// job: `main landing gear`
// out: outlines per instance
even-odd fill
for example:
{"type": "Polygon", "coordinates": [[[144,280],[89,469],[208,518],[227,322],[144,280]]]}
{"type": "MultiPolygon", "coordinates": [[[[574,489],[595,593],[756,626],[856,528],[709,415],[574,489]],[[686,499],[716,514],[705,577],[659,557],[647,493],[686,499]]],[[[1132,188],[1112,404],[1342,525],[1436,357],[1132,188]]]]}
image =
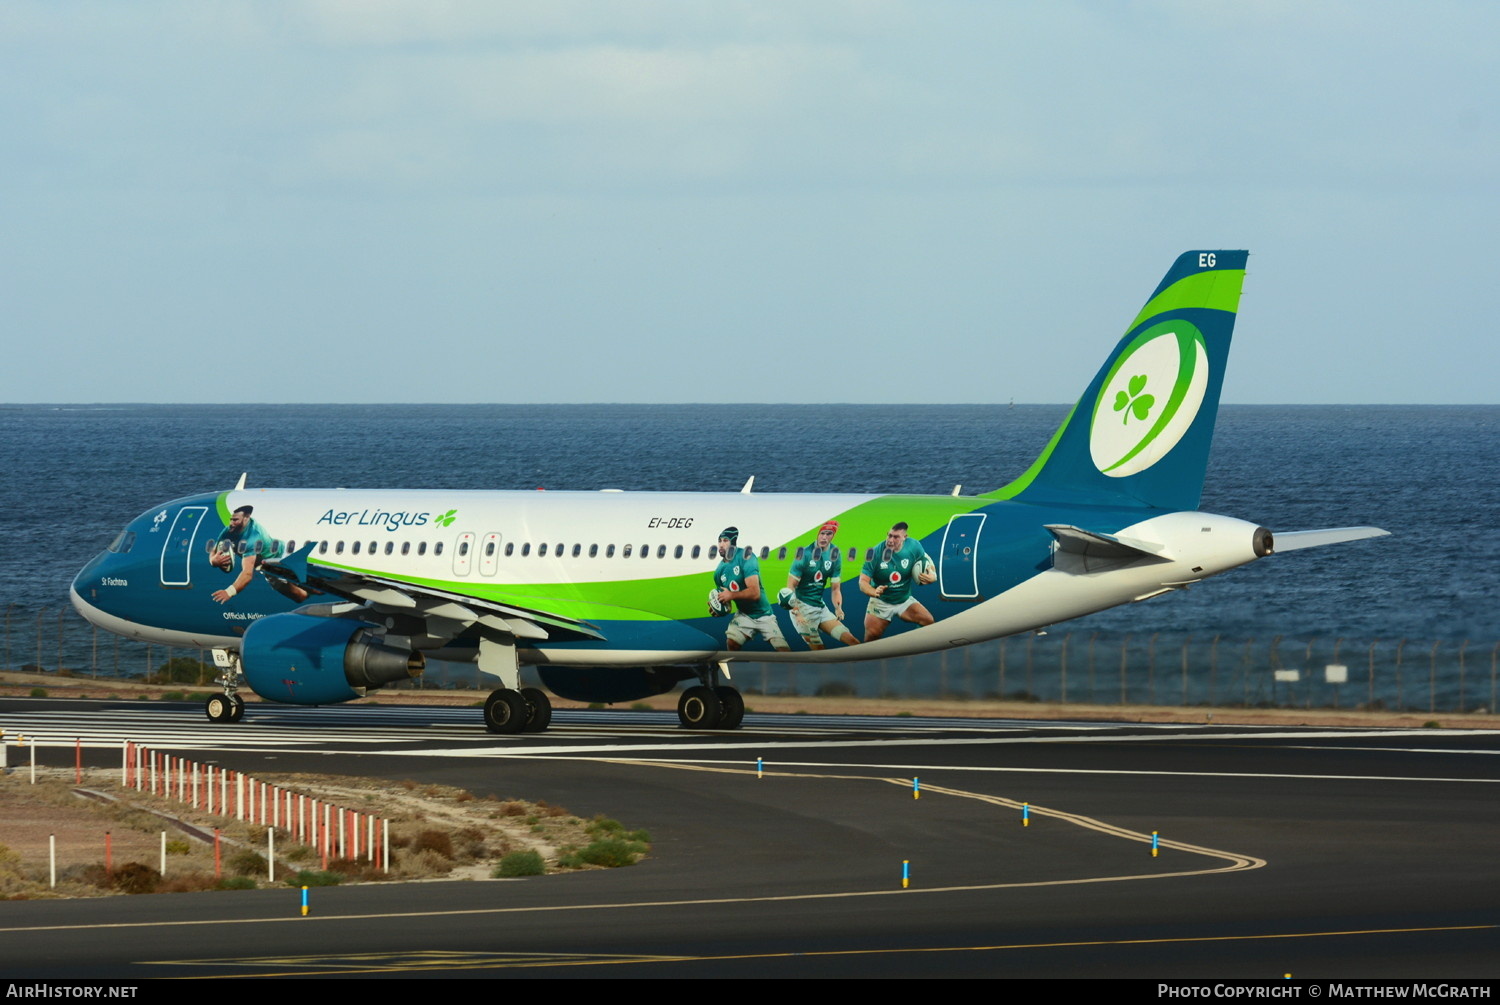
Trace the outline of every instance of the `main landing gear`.
{"type": "Polygon", "coordinates": [[[501,641],[489,638],[480,638],[478,660],[479,670],[498,676],[502,687],[489,695],[484,704],[484,720],[488,732],[499,734],[540,733],[549,727],[552,715],[550,700],[544,692],[537,688],[520,686],[518,658],[513,641],[501,641]]]}
{"type": "Polygon", "coordinates": [[[526,687],[521,689],[501,688],[491,693],[486,700],[484,707],[484,717],[487,730],[492,733],[503,734],[515,734],[525,732],[543,732],[550,725],[552,710],[550,700],[544,692],[537,688],[526,687]]]}
{"type": "Polygon", "coordinates": [[[682,692],[678,705],[679,720],[683,728],[706,730],[734,730],[740,728],[745,711],[745,704],[740,692],[732,686],[720,684],[716,680],[721,673],[727,679],[729,675],[727,667],[721,663],[701,669],[698,675],[702,683],[688,688],[682,692]]]}
{"type": "Polygon", "coordinates": [[[238,653],[215,649],[213,653],[216,665],[222,670],[215,682],[223,688],[223,694],[210,696],[205,703],[205,711],[208,721],[237,723],[244,717],[245,701],[237,692],[243,678],[239,665],[238,653]]]}

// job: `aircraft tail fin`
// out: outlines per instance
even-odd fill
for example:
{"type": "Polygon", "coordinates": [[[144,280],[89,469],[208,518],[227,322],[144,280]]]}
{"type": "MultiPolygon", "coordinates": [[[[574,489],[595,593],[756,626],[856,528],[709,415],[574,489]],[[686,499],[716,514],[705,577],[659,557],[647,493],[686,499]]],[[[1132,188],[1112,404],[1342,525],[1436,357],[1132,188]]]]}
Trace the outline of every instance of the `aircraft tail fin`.
{"type": "Polygon", "coordinates": [[[1037,460],[1013,483],[986,495],[990,498],[1188,510],[1198,508],[1248,253],[1242,250],[1189,251],[1178,257],[1037,460]]]}

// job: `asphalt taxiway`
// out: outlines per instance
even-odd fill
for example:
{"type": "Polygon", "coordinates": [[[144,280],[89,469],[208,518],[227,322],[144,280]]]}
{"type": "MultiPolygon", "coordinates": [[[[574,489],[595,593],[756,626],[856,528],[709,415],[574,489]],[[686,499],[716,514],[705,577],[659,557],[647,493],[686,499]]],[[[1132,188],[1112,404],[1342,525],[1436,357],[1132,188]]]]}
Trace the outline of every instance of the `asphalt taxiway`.
{"type": "Polygon", "coordinates": [[[632,868],[512,881],[375,885],[314,891],[313,914],[299,917],[294,892],[268,891],[0,904],[0,972],[23,977],[430,976],[787,976],[1488,977],[1500,970],[1500,867],[1493,849],[1500,822],[1500,734],[1485,731],[1213,727],[1085,722],[747,715],[745,730],[724,735],[681,731],[670,713],[559,712],[548,734],[500,739],[484,733],[472,708],[251,709],[241,725],[210,725],[192,705],[0,701],[0,727],[71,748],[77,735],[97,764],[117,763],[120,738],[137,739],[248,771],[312,771],[438,782],[485,794],[549,800],[580,814],[605,813],[652,832],[653,856],[632,868]]]}

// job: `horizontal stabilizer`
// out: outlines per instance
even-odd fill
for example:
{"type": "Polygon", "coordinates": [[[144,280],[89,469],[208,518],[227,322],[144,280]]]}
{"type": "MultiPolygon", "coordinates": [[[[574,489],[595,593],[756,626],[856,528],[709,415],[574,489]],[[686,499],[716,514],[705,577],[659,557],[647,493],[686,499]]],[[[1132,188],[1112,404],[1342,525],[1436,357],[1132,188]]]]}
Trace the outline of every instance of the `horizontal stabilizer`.
{"type": "Polygon", "coordinates": [[[1274,537],[1274,552],[1279,553],[1382,536],[1387,536],[1391,533],[1378,527],[1357,527],[1337,528],[1278,533],[1274,537]]]}

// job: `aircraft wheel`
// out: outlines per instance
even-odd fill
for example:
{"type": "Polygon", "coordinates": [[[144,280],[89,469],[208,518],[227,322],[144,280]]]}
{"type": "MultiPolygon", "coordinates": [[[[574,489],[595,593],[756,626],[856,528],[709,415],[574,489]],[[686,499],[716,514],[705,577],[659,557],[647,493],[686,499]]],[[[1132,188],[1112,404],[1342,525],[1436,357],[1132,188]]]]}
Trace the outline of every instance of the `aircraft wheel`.
{"type": "Polygon", "coordinates": [[[724,711],[721,701],[714,691],[704,686],[698,685],[685,690],[679,699],[678,712],[681,725],[686,728],[713,730],[719,727],[724,711]]]}
{"type": "Polygon", "coordinates": [[[231,697],[232,708],[228,718],[228,721],[237,723],[243,719],[246,703],[242,697],[237,694],[231,697]]]}
{"type": "Polygon", "coordinates": [[[519,692],[509,689],[500,689],[491,693],[485,702],[484,711],[485,724],[489,732],[501,734],[513,734],[521,732],[528,718],[527,704],[519,692]]]}
{"type": "Polygon", "coordinates": [[[713,689],[715,695],[719,698],[723,712],[718,728],[725,730],[735,730],[740,728],[745,711],[745,705],[742,695],[735,688],[727,686],[720,686],[713,689]]]}
{"type": "Polygon", "coordinates": [[[224,695],[212,695],[205,701],[205,713],[210,722],[222,722],[231,721],[233,710],[233,705],[229,697],[224,695]]]}
{"type": "Polygon", "coordinates": [[[519,692],[526,704],[527,714],[522,732],[543,732],[549,727],[552,716],[552,709],[548,695],[538,688],[524,688],[519,692]]]}

